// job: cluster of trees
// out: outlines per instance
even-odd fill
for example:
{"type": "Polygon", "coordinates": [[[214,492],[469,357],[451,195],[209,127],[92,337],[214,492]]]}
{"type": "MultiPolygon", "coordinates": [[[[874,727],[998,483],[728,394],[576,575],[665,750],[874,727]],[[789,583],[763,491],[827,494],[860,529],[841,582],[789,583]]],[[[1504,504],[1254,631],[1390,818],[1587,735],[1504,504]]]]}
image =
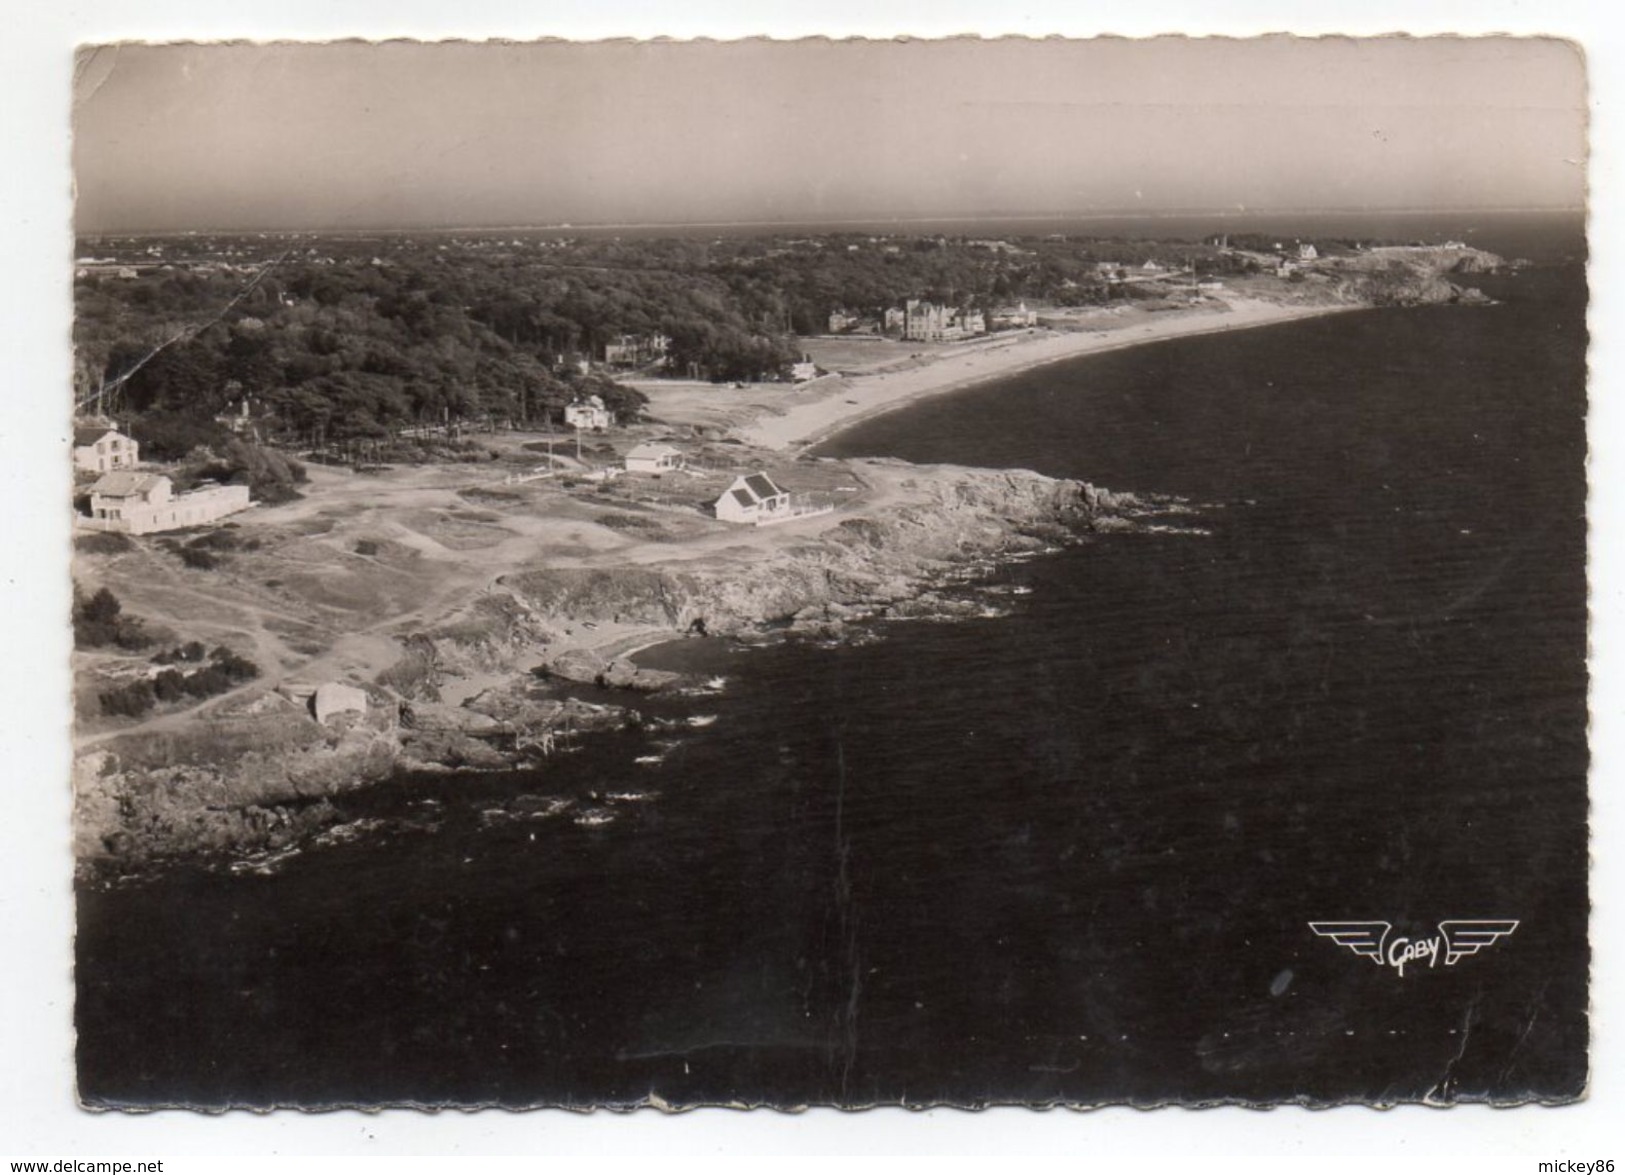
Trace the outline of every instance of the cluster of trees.
{"type": "Polygon", "coordinates": [[[1103,265],[1128,275],[1152,259],[1170,270],[1191,268],[1200,276],[1257,272],[1259,263],[1206,242],[1074,238],[1054,236],[993,242],[959,238],[871,238],[838,236],[803,242],[797,248],[759,249],[737,248],[725,264],[747,288],[759,286],[775,291],[797,333],[824,333],[829,313],[836,308],[876,314],[913,296],[988,311],[1022,300],[1077,306],[1159,295],[1142,287],[1113,285],[1103,265]]]}
{"type": "Polygon", "coordinates": [[[304,464],[274,448],[248,441],[207,416],[194,416],[176,408],[143,413],[137,430],[144,458],[184,464],[174,475],[177,490],[185,492],[203,481],[248,485],[255,501],[273,505],[299,497],[298,486],[308,481],[304,464]]]}
{"type": "Polygon", "coordinates": [[[635,418],[648,401],[597,372],[581,373],[579,360],[601,358],[605,344],[624,334],[671,337],[673,365],[686,374],[717,379],[774,378],[798,357],[792,341],[734,298],[726,284],[701,272],[622,265],[520,264],[475,252],[446,253],[403,238],[388,261],[323,255],[284,257],[258,276],[246,267],[142,271],[134,280],[89,273],[76,285],[80,401],[94,404],[100,389],[112,388],[117,409],[159,426],[159,435],[144,427],[141,438],[156,457],[220,440],[213,418],[248,405],[251,417],[282,439],[317,446],[356,440],[382,441],[403,433],[479,420],[528,425],[561,420],[564,407],[576,398],[597,394],[623,418],[635,418]]]}

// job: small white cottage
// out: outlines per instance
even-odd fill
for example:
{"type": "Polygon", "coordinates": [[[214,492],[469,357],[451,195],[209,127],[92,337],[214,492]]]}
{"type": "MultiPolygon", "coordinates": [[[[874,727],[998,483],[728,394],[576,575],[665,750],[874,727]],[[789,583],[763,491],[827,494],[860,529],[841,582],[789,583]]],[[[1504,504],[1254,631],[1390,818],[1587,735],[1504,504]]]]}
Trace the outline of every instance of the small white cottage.
{"type": "Polygon", "coordinates": [[[755,524],[790,512],[790,495],[779,487],[763,472],[738,477],[715,503],[715,512],[718,519],[723,521],[755,524]]]}
{"type": "Polygon", "coordinates": [[[673,470],[679,468],[682,458],[682,452],[671,445],[658,443],[645,443],[635,447],[627,453],[624,462],[627,472],[638,472],[655,473],[673,470]]]}

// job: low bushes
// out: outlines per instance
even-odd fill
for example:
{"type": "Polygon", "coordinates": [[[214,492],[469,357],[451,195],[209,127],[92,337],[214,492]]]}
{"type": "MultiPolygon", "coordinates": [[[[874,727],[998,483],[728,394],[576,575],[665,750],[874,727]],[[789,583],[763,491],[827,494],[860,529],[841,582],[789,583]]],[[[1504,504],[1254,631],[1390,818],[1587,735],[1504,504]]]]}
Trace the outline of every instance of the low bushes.
{"type": "Polygon", "coordinates": [[[220,567],[228,553],[259,550],[262,542],[257,538],[242,539],[236,532],[233,524],[191,537],[183,544],[176,538],[159,539],[159,545],[168,552],[177,556],[187,567],[203,570],[211,570],[220,567]]]}
{"type": "Polygon", "coordinates": [[[79,534],[75,539],[75,550],[81,553],[111,555],[126,553],[134,548],[134,544],[127,535],[112,530],[79,534]]]}
{"type": "Polygon", "coordinates": [[[152,657],[154,664],[169,665],[186,662],[201,662],[208,652],[202,642],[192,641],[173,649],[159,652],[152,657]]]}
{"type": "Polygon", "coordinates": [[[102,713],[111,716],[140,717],[152,709],[156,699],[154,682],[143,679],[100,693],[98,699],[102,713]]]}
{"type": "MultiPolygon", "coordinates": [[[[98,697],[102,714],[110,716],[139,717],[152,709],[155,704],[174,702],[188,699],[201,700],[224,693],[244,682],[259,676],[258,665],[223,646],[217,646],[208,656],[208,664],[185,674],[174,667],[163,669],[151,679],[143,679],[101,692],[98,697]]],[[[177,649],[157,655],[153,660],[170,665],[180,662],[197,662],[202,660],[202,644],[191,642],[177,649]]]]}

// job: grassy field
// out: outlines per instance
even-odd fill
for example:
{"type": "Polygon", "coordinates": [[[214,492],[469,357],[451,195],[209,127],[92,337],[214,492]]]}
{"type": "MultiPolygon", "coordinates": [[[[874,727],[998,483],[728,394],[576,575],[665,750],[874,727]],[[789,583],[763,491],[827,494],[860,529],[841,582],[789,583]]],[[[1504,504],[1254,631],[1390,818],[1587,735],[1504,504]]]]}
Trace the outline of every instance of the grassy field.
{"type": "Polygon", "coordinates": [[[811,338],[800,340],[798,345],[821,368],[831,371],[859,373],[891,366],[918,356],[935,356],[953,345],[874,338],[854,337],[850,338],[811,338]]]}
{"type": "Polygon", "coordinates": [[[500,577],[529,569],[649,564],[749,549],[769,550],[792,536],[716,521],[710,506],[738,474],[764,471],[800,501],[853,504],[864,500],[863,483],[844,463],[800,461],[734,444],[680,439],[690,469],[596,477],[634,445],[670,431],[642,426],[593,436],[575,464],[573,438],[555,476],[519,483],[508,479],[537,467],[536,434],[502,434],[488,439],[498,458],[475,468],[462,463],[395,466],[365,473],[314,466],[302,500],[244,512],[219,530],[234,541],[208,569],[188,567],[159,535],[85,545],[75,557],[74,575],[87,593],[107,586],[155,640],[147,651],[100,648],[75,654],[79,737],[89,743],[129,730],[177,730],[195,715],[242,705],[286,680],[378,682],[405,656],[405,637],[456,625],[502,593],[500,577]],[[139,722],[101,714],[96,691],[156,672],[151,653],[189,640],[227,646],[256,663],[260,678],[212,702],[161,707],[139,722]]]}

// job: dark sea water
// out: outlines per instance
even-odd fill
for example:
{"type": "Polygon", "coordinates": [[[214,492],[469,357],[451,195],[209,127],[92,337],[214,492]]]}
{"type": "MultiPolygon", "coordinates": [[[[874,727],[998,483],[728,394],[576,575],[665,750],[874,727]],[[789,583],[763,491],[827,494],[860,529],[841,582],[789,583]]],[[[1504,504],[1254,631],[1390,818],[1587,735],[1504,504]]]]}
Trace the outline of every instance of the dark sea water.
{"type": "MultiPolygon", "coordinates": [[[[1004,613],[962,623],[883,623],[871,644],[743,649],[708,640],[669,646],[654,659],[728,679],[722,694],[657,701],[653,713],[714,723],[603,738],[540,774],[418,780],[342,799],[350,815],[437,822],[307,851],[265,876],[193,867],[79,897],[80,1093],[93,1104],[441,1103],[804,1103],[1568,1098],[1586,1077],[1585,274],[1572,261],[1481,282],[1499,305],[1371,311],[1159,344],[1056,365],[869,422],[824,451],[1022,468],[1191,499],[1208,534],[1112,534],[1004,569],[975,591],[1004,613]],[[1380,967],[1309,931],[1310,920],[1384,920],[1408,938],[1433,936],[1441,919],[1518,919],[1517,932],[1453,966],[1380,967]],[[614,813],[607,825],[481,819],[518,793],[575,798],[614,813]]],[[[1576,227],[1516,223],[1501,248],[1540,260],[1580,255],[1576,227]]]]}

